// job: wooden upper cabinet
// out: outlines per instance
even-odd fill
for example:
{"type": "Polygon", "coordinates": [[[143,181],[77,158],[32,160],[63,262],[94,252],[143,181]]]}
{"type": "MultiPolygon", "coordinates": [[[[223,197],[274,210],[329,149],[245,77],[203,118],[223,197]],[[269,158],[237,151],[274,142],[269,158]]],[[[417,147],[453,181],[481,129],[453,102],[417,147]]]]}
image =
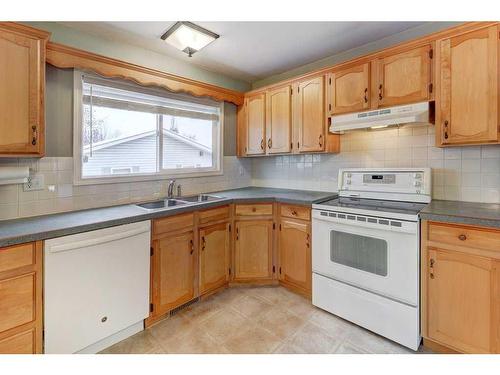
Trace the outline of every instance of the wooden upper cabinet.
{"type": "Polygon", "coordinates": [[[246,155],[258,155],[265,154],[265,125],[266,127],[265,119],[265,93],[263,93],[245,98],[246,124],[246,155]]]}
{"type": "Polygon", "coordinates": [[[292,89],[290,85],[271,90],[266,93],[266,115],[267,153],[271,154],[276,153],[286,153],[291,151],[291,91],[292,89]]]}
{"type": "Polygon", "coordinates": [[[235,274],[234,276],[235,280],[248,280],[271,279],[273,275],[272,271],[273,259],[273,224],[272,220],[250,220],[248,221],[237,221],[235,224],[235,248],[234,252],[235,274]]]}
{"type": "Polygon", "coordinates": [[[499,142],[498,85],[498,49],[499,39],[497,26],[491,26],[437,41],[436,54],[437,62],[436,81],[437,85],[436,100],[436,144],[441,145],[454,145],[495,143],[499,142]]]}
{"type": "Polygon", "coordinates": [[[370,64],[366,63],[332,73],[328,74],[328,85],[329,89],[328,110],[331,115],[367,110],[370,106],[370,64]]]}
{"type": "Polygon", "coordinates": [[[376,99],[379,107],[384,107],[400,105],[414,102],[429,101],[431,92],[431,45],[427,45],[409,51],[381,58],[374,61],[373,77],[372,81],[375,86],[373,92],[377,95],[376,99]]]}
{"type": "Polygon", "coordinates": [[[427,280],[428,286],[427,329],[428,337],[461,352],[470,353],[494,353],[498,351],[497,344],[499,324],[498,308],[499,304],[498,290],[500,279],[498,274],[500,262],[493,259],[437,248],[430,248],[428,254],[428,269],[427,280]]]}
{"type": "Polygon", "coordinates": [[[305,293],[310,294],[311,290],[311,260],[310,237],[310,223],[306,221],[282,218],[279,230],[279,257],[280,261],[279,270],[279,277],[282,282],[289,283],[303,290],[305,293]]]}
{"type": "Polygon", "coordinates": [[[326,126],[325,105],[324,80],[324,76],[319,76],[314,78],[302,81],[296,84],[294,88],[294,94],[296,98],[294,102],[294,126],[297,136],[297,146],[299,152],[312,152],[323,151],[325,146],[325,130],[326,126]]]}
{"type": "Polygon", "coordinates": [[[24,26],[7,22],[0,25],[0,156],[43,156],[45,149],[44,130],[44,98],[45,76],[45,47],[49,34],[24,26]]]}
{"type": "Polygon", "coordinates": [[[154,315],[160,315],[169,311],[193,299],[195,295],[194,286],[195,259],[194,246],[194,236],[192,231],[179,234],[173,234],[168,237],[154,240],[153,245],[154,249],[153,262],[153,293],[154,315]]]}
{"type": "Polygon", "coordinates": [[[200,294],[219,288],[228,282],[229,276],[229,223],[221,223],[204,228],[199,230],[200,252],[200,294]]]}

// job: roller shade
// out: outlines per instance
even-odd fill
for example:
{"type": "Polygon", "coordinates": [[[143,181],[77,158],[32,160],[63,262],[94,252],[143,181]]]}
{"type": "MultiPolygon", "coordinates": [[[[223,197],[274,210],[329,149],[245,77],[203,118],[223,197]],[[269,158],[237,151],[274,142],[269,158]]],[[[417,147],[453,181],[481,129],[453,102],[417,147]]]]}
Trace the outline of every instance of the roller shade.
{"type": "Polygon", "coordinates": [[[88,76],[84,76],[82,87],[83,91],[82,95],[83,103],[94,106],[99,106],[111,108],[172,116],[215,121],[219,121],[219,103],[208,100],[204,102],[182,94],[173,94],[166,92],[160,92],[160,89],[153,89],[138,87],[136,85],[88,76]]]}

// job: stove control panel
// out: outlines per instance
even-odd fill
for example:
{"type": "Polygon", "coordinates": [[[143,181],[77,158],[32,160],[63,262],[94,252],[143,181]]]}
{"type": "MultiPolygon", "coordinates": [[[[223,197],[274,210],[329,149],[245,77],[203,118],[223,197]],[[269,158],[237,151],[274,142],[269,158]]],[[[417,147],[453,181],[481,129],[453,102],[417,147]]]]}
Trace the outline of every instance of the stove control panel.
{"type": "Polygon", "coordinates": [[[339,169],[339,196],[352,196],[370,198],[379,198],[393,200],[399,200],[421,202],[429,202],[431,195],[431,172],[430,168],[356,168],[352,169],[339,169]]]}

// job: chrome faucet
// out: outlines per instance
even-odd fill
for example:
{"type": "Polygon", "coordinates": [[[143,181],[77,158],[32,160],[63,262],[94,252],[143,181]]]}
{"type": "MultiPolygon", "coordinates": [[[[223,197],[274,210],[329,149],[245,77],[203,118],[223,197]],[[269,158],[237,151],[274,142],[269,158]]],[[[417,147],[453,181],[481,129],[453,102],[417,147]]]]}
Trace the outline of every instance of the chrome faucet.
{"type": "Polygon", "coordinates": [[[167,194],[167,198],[173,198],[174,185],[175,185],[176,180],[174,179],[175,180],[170,180],[168,186],[167,194]]]}

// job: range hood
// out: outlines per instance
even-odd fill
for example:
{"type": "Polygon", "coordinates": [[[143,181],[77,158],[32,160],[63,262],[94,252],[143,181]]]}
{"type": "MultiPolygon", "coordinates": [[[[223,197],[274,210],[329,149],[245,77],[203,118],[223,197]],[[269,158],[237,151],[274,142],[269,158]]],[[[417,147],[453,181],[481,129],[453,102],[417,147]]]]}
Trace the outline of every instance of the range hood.
{"type": "Polygon", "coordinates": [[[330,132],[335,133],[340,133],[345,131],[371,128],[376,129],[393,125],[414,124],[428,125],[431,122],[429,101],[412,104],[356,113],[332,116],[331,119],[330,132]]]}

